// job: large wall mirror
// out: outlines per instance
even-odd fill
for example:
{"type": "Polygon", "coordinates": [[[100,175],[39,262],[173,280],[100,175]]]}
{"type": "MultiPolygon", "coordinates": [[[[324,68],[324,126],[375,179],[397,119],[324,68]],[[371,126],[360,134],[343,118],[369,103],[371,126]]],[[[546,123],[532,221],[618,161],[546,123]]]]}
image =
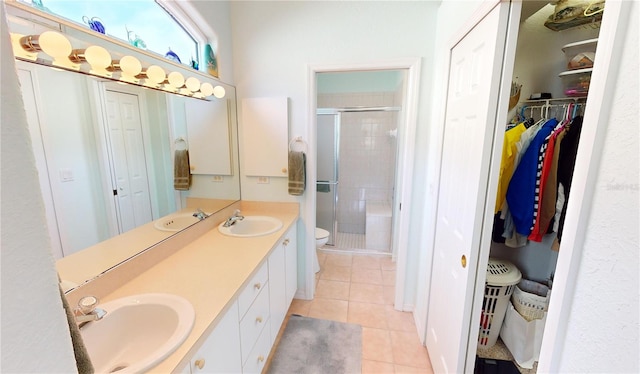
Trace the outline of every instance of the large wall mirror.
{"type": "MultiPolygon", "coordinates": [[[[169,67],[225,89],[224,98],[193,98],[135,85],[122,84],[113,80],[52,67],[38,62],[16,61],[45,207],[50,237],[60,276],[71,286],[84,283],[116,265],[164,240],[192,224],[198,224],[200,217],[193,217],[193,223],[175,227],[163,225],[176,215],[191,215],[197,206],[210,215],[240,199],[240,188],[235,88],[199,72],[144,55],[145,62],[169,67]],[[177,173],[173,165],[184,154],[183,150],[188,151],[191,182],[188,189],[176,189],[174,184],[177,173]]],[[[57,26],[57,31],[65,32],[65,26],[51,22],[55,18],[20,8],[6,7],[10,33],[26,34],[57,26]]],[[[122,50],[128,47],[88,34],[86,38],[108,50],[122,50]]],[[[82,30],[74,29],[68,33],[77,40],[83,37],[82,30]]]]}

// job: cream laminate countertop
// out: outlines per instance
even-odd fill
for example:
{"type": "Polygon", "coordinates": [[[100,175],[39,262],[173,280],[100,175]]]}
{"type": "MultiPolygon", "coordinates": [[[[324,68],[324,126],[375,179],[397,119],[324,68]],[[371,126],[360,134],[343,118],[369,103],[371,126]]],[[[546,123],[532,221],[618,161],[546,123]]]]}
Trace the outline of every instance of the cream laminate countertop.
{"type": "Polygon", "coordinates": [[[241,238],[225,236],[217,230],[217,223],[215,227],[114,291],[102,298],[103,302],[131,295],[147,293],[167,293],[181,296],[190,301],[194,308],[196,316],[193,329],[183,344],[165,360],[149,372],[173,372],[184,367],[206,339],[239,292],[279,242],[287,230],[295,224],[299,215],[299,205],[295,203],[264,203],[240,202],[240,208],[243,215],[266,215],[278,218],[283,221],[283,227],[273,234],[250,238],[241,238]]]}

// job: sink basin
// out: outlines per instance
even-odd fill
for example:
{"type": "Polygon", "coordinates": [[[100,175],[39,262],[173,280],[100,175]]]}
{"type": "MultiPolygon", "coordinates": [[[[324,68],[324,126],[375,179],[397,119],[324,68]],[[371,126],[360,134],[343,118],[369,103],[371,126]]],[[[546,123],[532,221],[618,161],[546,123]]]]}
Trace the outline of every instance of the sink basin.
{"type": "MultiPolygon", "coordinates": [[[[162,218],[155,221],[154,226],[157,229],[163,231],[175,232],[180,231],[200,221],[198,218],[193,216],[193,213],[186,212],[182,213],[172,214],[162,218]]],[[[206,213],[207,215],[210,213],[206,213]]]]}
{"type": "Polygon", "coordinates": [[[101,320],[91,322],[81,327],[81,334],[96,373],[137,373],[142,372],[156,365],[166,358],[182,344],[192,329],[196,314],[191,304],[184,298],[174,295],[153,293],[130,296],[99,304],[98,307],[108,312],[101,320]]]}
{"type": "Polygon", "coordinates": [[[276,218],[268,216],[246,216],[243,220],[238,221],[230,227],[224,227],[224,222],[219,225],[218,228],[221,233],[225,235],[237,237],[254,237],[271,234],[281,229],[283,225],[282,221],[276,218]]]}

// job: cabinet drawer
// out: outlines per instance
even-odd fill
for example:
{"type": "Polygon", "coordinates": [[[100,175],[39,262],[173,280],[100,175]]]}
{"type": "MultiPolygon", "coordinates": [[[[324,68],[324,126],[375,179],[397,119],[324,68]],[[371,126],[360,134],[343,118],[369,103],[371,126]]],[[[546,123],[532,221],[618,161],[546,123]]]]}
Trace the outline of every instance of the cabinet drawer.
{"type": "Polygon", "coordinates": [[[240,294],[238,298],[239,314],[241,320],[253,302],[263,288],[265,287],[268,280],[268,270],[267,263],[265,262],[247,284],[240,294]]]}
{"type": "Polygon", "coordinates": [[[270,315],[269,312],[269,292],[266,284],[243,318],[240,322],[240,331],[241,349],[243,362],[246,362],[250,351],[253,348],[258,337],[263,330],[268,330],[263,328],[268,325],[270,315]]]}
{"type": "Polygon", "coordinates": [[[270,352],[271,346],[270,348],[269,329],[263,329],[263,330],[251,352],[248,354],[248,358],[243,366],[243,373],[261,373],[263,369],[270,352]]]}

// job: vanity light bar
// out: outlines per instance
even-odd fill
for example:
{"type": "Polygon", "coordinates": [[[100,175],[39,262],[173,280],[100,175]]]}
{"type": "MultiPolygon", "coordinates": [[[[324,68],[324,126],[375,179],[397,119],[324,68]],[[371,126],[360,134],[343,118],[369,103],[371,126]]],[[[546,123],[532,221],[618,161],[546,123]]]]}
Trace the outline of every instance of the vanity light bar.
{"type": "Polygon", "coordinates": [[[225,96],[225,88],[219,85],[214,87],[208,82],[201,83],[198,78],[192,77],[185,78],[180,72],[165,73],[164,69],[155,64],[143,69],[142,63],[135,57],[128,55],[114,61],[109,51],[102,47],[93,45],[83,49],[73,49],[70,41],[61,33],[54,31],[46,31],[39,35],[25,35],[10,33],[13,50],[15,58],[21,60],[83,73],[87,71],[81,71],[82,64],[86,63],[90,66],[89,75],[112,79],[122,82],[165,91],[199,99],[206,99],[212,95],[220,99],[225,96]],[[50,59],[40,58],[41,54],[48,55],[50,59]],[[113,76],[117,71],[118,77],[113,76]]]}

